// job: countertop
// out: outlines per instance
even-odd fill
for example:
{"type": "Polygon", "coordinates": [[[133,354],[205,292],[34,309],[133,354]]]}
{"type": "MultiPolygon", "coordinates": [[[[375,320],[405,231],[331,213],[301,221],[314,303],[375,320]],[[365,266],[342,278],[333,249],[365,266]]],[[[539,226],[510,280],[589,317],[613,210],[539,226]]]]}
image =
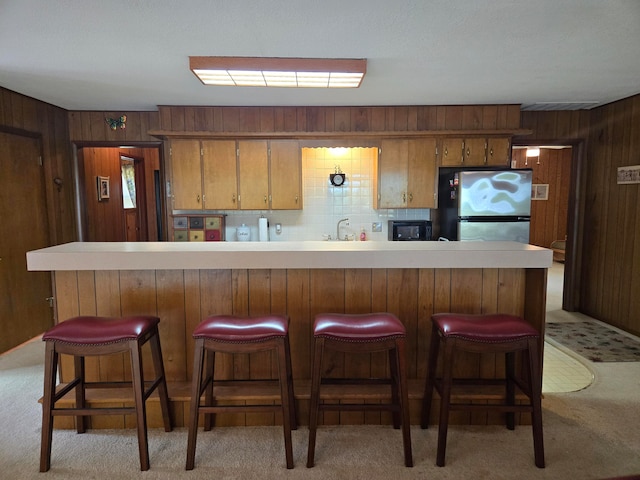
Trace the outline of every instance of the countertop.
{"type": "Polygon", "coordinates": [[[552,251],[545,248],[514,242],[390,242],[305,241],[301,242],[74,242],[27,252],[27,269],[31,271],[96,270],[166,270],[215,269],[285,269],[308,268],[314,269],[337,268],[549,268],[552,264],[552,251]]]}

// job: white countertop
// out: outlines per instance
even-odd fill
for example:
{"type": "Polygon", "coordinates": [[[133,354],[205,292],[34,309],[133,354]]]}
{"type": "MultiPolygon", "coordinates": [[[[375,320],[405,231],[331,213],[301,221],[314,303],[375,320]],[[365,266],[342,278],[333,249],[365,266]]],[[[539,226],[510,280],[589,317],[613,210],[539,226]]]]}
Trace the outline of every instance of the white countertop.
{"type": "Polygon", "coordinates": [[[549,268],[552,264],[552,250],[515,242],[383,242],[305,241],[301,242],[75,242],[27,252],[27,269],[31,271],[98,270],[251,269],[338,268],[549,268]]]}

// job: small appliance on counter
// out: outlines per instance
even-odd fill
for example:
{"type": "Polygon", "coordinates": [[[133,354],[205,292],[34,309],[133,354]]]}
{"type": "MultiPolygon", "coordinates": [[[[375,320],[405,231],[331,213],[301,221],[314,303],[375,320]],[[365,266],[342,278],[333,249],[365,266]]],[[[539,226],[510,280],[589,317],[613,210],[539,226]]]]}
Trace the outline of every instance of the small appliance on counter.
{"type": "Polygon", "coordinates": [[[389,220],[388,225],[388,241],[427,241],[431,240],[432,232],[432,222],[425,220],[406,220],[402,221],[398,220],[389,220]]]}

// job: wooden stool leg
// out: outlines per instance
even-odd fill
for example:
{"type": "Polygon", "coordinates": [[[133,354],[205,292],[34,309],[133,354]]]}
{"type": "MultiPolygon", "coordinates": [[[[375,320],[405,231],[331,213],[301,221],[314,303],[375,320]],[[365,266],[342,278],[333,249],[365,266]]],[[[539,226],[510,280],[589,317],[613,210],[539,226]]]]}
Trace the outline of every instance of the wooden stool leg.
{"type": "Polygon", "coordinates": [[[395,355],[396,355],[397,368],[399,375],[399,397],[402,420],[403,442],[405,461],[405,467],[413,467],[410,427],[410,419],[408,395],[408,384],[406,376],[406,363],[405,338],[398,338],[396,341],[395,355]]]}
{"type": "MultiPolygon", "coordinates": [[[[216,352],[205,348],[205,352],[204,378],[201,383],[205,386],[204,394],[204,406],[213,406],[213,394],[216,352]]],[[[204,431],[210,431],[215,423],[215,413],[204,413],[204,431]]]]}
{"type": "Polygon", "coordinates": [[[282,418],[285,444],[286,464],[288,469],[294,468],[292,443],[291,434],[291,410],[293,406],[290,398],[288,361],[287,357],[286,338],[283,338],[277,348],[280,391],[282,411],[282,418]]]}
{"type": "Polygon", "coordinates": [[[538,339],[531,338],[528,342],[530,389],[532,409],[532,426],[534,441],[534,447],[535,463],[537,467],[541,468],[545,467],[542,419],[541,398],[541,385],[540,362],[538,344],[538,339]]]}
{"type": "Polygon", "coordinates": [[[54,396],[56,381],[56,370],[58,362],[58,355],[55,349],[54,342],[46,341],[45,357],[44,380],[43,413],[41,441],[40,472],[47,472],[50,468],[50,463],[52,442],[53,422],[52,410],[54,403],[54,396]]]}
{"type": "MultiPolygon", "coordinates": [[[[85,358],[77,354],[74,358],[74,368],[75,376],[78,382],[75,388],[76,408],[85,408],[86,406],[85,368],[85,358]]],[[[82,415],[75,416],[77,433],[85,433],[87,428],[87,417],[82,415]]]]}
{"type": "MultiPolygon", "coordinates": [[[[391,403],[394,405],[402,405],[399,393],[401,389],[399,377],[398,356],[398,350],[397,347],[393,349],[388,350],[388,358],[390,371],[391,389],[391,403]]],[[[401,418],[402,412],[395,409],[392,412],[393,429],[399,429],[401,426],[403,421],[401,418]]]]}
{"type": "Polygon", "coordinates": [[[287,375],[287,381],[288,393],[290,409],[290,424],[292,430],[297,430],[298,424],[297,425],[296,406],[291,361],[291,356],[289,336],[287,335],[285,338],[285,348],[287,375]]]}
{"type": "Polygon", "coordinates": [[[136,420],[141,471],[145,471],[149,469],[149,462],[148,441],[146,419],[146,405],[144,397],[144,379],[142,367],[141,347],[137,339],[129,342],[132,374],[132,380],[135,403],[136,411],[136,420]]]}
{"type": "MultiPolygon", "coordinates": [[[[515,404],[515,386],[514,379],[516,374],[515,371],[515,352],[507,352],[505,356],[506,378],[505,382],[506,388],[506,394],[505,401],[507,405],[513,407],[515,404]]],[[[509,430],[515,430],[515,414],[512,410],[506,413],[506,425],[509,430]]]]}
{"type": "Polygon", "coordinates": [[[195,343],[191,395],[191,400],[188,430],[188,440],[187,451],[186,470],[193,470],[194,466],[198,421],[202,380],[203,367],[205,352],[203,339],[196,339],[195,343]]]}
{"type": "Polygon", "coordinates": [[[320,390],[321,376],[324,342],[324,338],[314,338],[314,355],[312,363],[312,375],[311,394],[309,408],[309,440],[308,445],[307,468],[314,467],[314,459],[316,438],[316,434],[320,399],[320,390]]]}
{"type": "Polygon", "coordinates": [[[443,339],[444,346],[443,369],[442,386],[438,438],[436,465],[441,467],[445,465],[445,456],[448,428],[449,412],[451,392],[453,377],[453,371],[455,340],[443,339]]]}
{"type": "Polygon", "coordinates": [[[156,329],[155,334],[150,339],[150,344],[156,378],[162,378],[158,386],[158,392],[165,431],[168,432],[172,431],[173,426],[171,418],[168,393],[162,355],[159,334],[156,329]]]}
{"type": "Polygon", "coordinates": [[[435,325],[433,325],[432,329],[427,370],[427,375],[424,392],[421,416],[421,428],[424,429],[428,428],[432,403],[435,380],[440,343],[439,333],[435,325]]]}

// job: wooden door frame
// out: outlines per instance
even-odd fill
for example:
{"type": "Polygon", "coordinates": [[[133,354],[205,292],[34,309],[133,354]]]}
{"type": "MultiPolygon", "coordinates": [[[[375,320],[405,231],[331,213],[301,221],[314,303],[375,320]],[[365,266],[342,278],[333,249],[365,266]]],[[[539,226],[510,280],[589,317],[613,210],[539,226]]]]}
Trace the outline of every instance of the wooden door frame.
{"type": "Polygon", "coordinates": [[[537,139],[533,140],[519,139],[514,139],[511,146],[537,146],[541,145],[558,146],[569,145],[572,149],[571,168],[567,215],[567,236],[565,260],[562,309],[570,312],[579,311],[581,302],[580,294],[581,288],[584,224],[586,183],[585,166],[585,139],[537,139]]]}

